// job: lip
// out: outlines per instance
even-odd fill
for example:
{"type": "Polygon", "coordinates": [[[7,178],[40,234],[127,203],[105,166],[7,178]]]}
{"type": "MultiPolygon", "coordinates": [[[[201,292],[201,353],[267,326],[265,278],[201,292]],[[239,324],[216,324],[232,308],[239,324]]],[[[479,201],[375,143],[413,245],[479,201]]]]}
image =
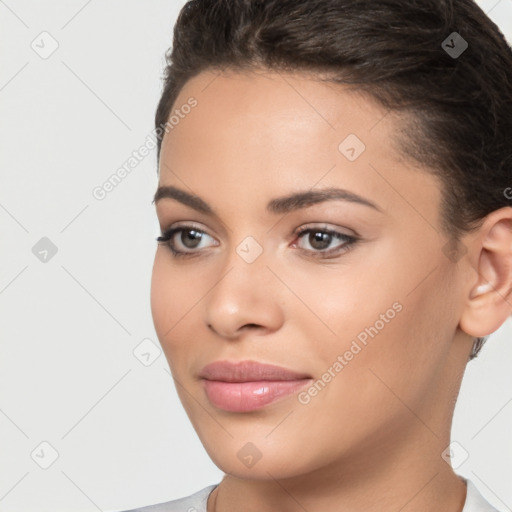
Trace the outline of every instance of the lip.
{"type": "Polygon", "coordinates": [[[207,365],[200,372],[199,377],[204,379],[228,382],[272,381],[286,381],[312,378],[308,374],[296,372],[283,367],[250,360],[235,362],[226,361],[217,361],[207,365]]]}
{"type": "Polygon", "coordinates": [[[309,384],[313,378],[309,375],[293,371],[283,367],[251,361],[232,362],[228,361],[218,361],[207,365],[201,371],[199,376],[202,380],[203,386],[208,399],[212,405],[226,411],[235,412],[247,412],[260,409],[273,402],[289,395],[309,384]]]}

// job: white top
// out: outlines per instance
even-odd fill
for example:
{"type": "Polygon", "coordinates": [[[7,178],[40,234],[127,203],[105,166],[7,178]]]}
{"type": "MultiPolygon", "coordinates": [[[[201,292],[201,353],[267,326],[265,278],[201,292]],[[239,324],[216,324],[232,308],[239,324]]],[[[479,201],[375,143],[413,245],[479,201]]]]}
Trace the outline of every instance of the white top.
{"type": "MultiPolygon", "coordinates": [[[[163,503],[148,506],[131,510],[124,512],[207,512],[206,506],[208,497],[218,484],[214,484],[204,488],[197,492],[189,496],[179,499],[163,503]]],[[[462,512],[500,512],[488,503],[471,480],[463,479],[467,484],[467,490],[465,503],[462,512]]]]}

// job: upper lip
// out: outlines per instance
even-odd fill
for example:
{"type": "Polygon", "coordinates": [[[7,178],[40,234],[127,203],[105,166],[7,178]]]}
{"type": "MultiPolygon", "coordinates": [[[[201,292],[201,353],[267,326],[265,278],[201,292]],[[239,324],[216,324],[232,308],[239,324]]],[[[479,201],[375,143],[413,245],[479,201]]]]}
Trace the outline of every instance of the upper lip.
{"type": "Polygon", "coordinates": [[[297,380],[311,378],[309,375],[302,373],[293,371],[283,367],[248,360],[236,362],[224,361],[216,361],[205,366],[200,372],[199,377],[208,380],[231,382],[268,381],[284,381],[297,380]]]}

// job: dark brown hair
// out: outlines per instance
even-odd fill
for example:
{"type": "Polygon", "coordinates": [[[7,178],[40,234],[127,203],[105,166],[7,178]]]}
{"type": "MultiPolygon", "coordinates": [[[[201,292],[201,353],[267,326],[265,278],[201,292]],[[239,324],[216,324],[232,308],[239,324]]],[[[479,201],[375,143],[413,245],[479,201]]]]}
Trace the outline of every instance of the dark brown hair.
{"type": "MultiPolygon", "coordinates": [[[[471,0],[192,0],[182,8],[174,28],[173,44],[166,54],[163,92],[156,111],[155,127],[163,127],[168,120],[177,97],[186,82],[204,70],[246,70],[265,68],[270,70],[315,72],[320,80],[348,84],[378,101],[385,109],[403,113],[398,145],[403,155],[425,167],[443,183],[440,223],[445,234],[458,245],[461,236],[479,227],[484,217],[492,211],[511,204],[505,190],[512,185],[512,49],[495,23],[471,0]],[[467,41],[467,48],[457,56],[449,52],[455,45],[453,32],[458,33],[457,46],[467,41]]],[[[474,358],[487,338],[477,338],[470,359],[474,358]]],[[[161,131],[157,138],[159,158],[163,135],[161,131]]]]}

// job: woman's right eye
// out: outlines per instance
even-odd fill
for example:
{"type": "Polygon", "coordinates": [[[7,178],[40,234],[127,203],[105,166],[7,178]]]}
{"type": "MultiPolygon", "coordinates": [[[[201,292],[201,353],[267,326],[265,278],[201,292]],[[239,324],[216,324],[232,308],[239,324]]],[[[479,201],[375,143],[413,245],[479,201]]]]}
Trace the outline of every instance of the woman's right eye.
{"type": "Polygon", "coordinates": [[[198,252],[193,249],[201,249],[200,243],[203,241],[204,237],[211,237],[204,231],[192,226],[178,226],[170,229],[164,232],[156,240],[169,248],[174,256],[179,257],[194,255],[198,252]],[[186,249],[191,249],[192,251],[183,250],[176,246],[180,245],[186,249]],[[180,242],[176,245],[176,237],[180,242]],[[175,236],[179,234],[181,236],[175,236]]]}

